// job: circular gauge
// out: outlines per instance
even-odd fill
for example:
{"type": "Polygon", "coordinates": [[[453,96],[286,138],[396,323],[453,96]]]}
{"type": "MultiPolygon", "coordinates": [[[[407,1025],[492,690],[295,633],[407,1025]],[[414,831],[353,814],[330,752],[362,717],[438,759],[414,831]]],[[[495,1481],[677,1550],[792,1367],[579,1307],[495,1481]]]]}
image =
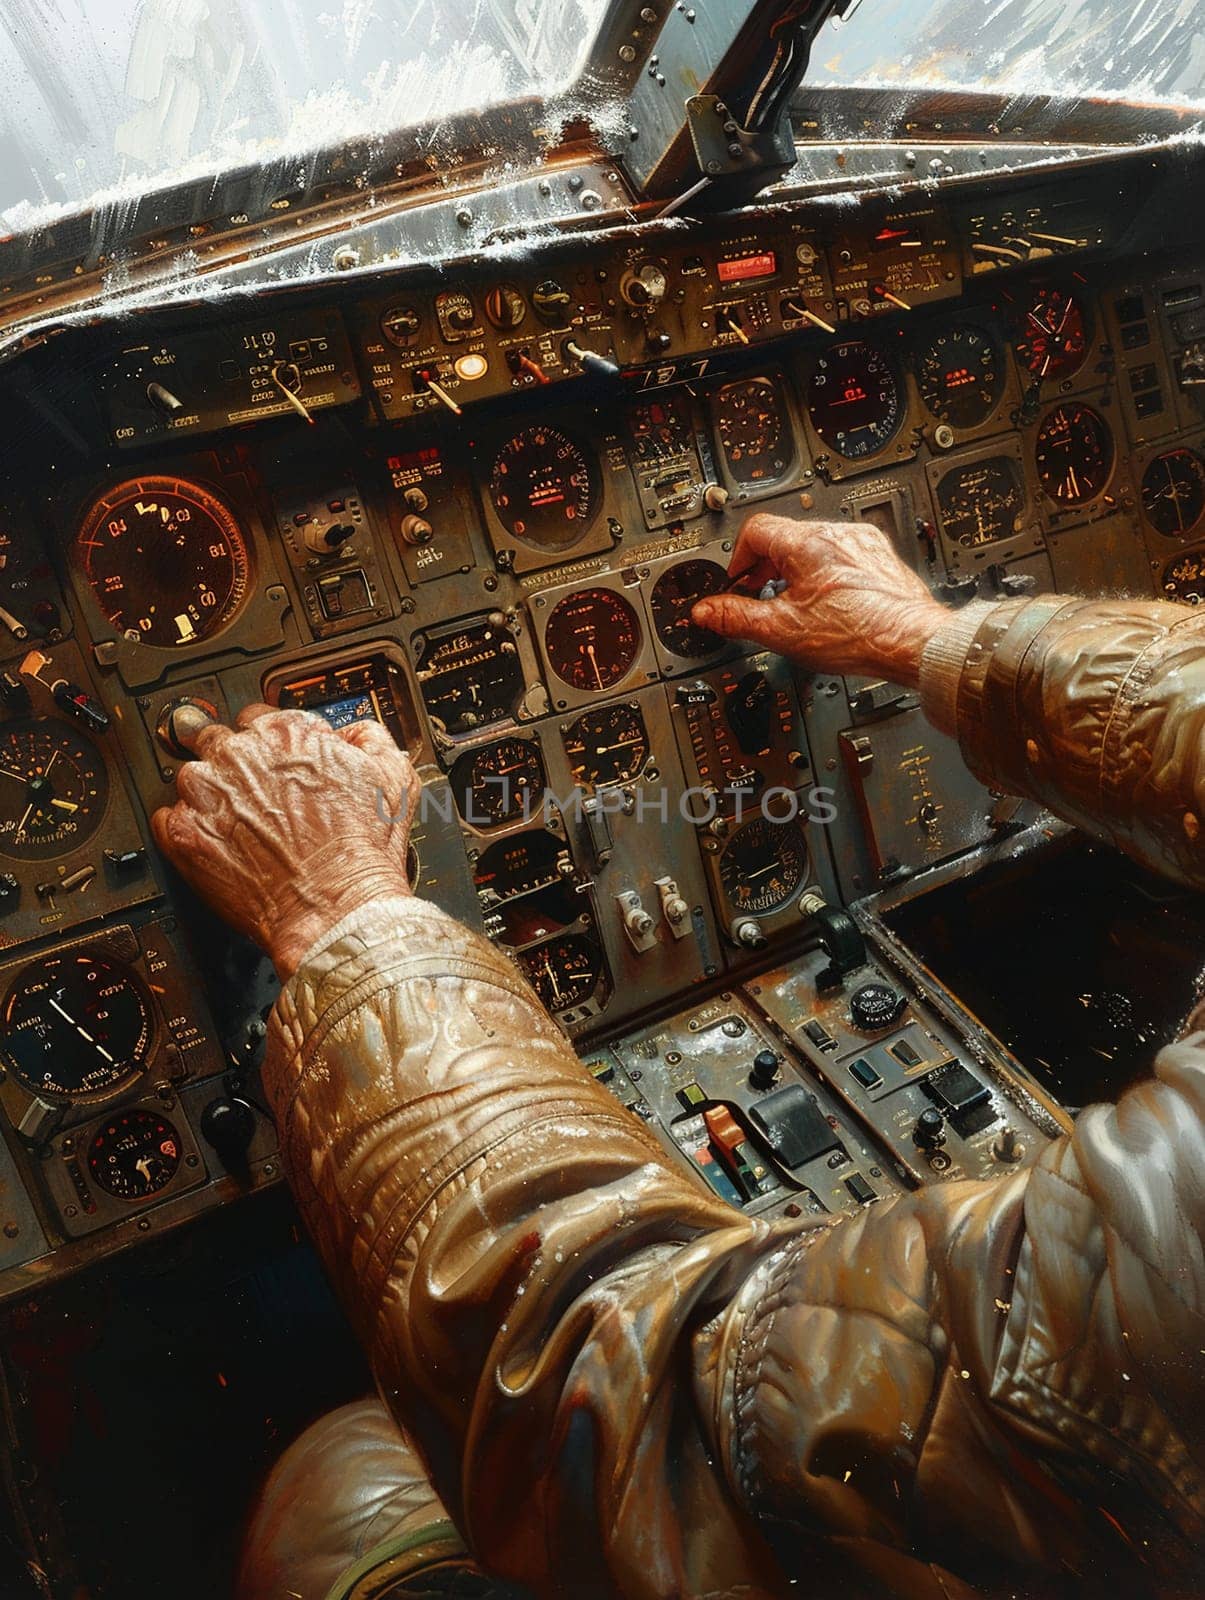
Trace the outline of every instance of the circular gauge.
{"type": "Polygon", "coordinates": [[[421,319],[419,313],[413,307],[402,305],[389,308],[381,315],[380,322],[381,331],[388,341],[399,347],[405,347],[413,342],[421,327],[421,319]]]}
{"type": "Polygon", "coordinates": [[[511,535],[537,547],[553,550],[568,548],[581,540],[598,512],[601,496],[601,483],[598,469],[582,447],[557,428],[537,423],[517,433],[499,450],[492,468],[489,489],[491,500],[500,521],[511,535]]]}
{"type": "Polygon", "coordinates": [[[510,716],[524,687],[522,668],[516,645],[504,626],[497,626],[487,620],[469,623],[447,634],[425,636],[417,676],[428,715],[440,731],[452,735],[469,732],[510,716]]]}
{"type": "Polygon", "coordinates": [[[997,456],[955,468],[946,474],[937,486],[936,495],[944,532],[949,539],[970,548],[981,547],[1011,538],[1022,530],[1026,506],[1026,495],[1019,464],[1011,457],[997,456]]]}
{"type": "Polygon", "coordinates": [[[552,670],[561,681],[580,691],[602,691],[617,685],[630,670],[640,651],[641,631],[635,610],[623,596],[610,589],[592,588],[560,600],[549,615],[544,634],[544,644],[552,670]]]}
{"type": "Polygon", "coordinates": [[[549,941],[519,955],[522,970],[546,1009],[555,1013],[585,1002],[596,988],[602,973],[602,956],[596,944],[582,935],[570,934],[549,941]]]}
{"type": "Polygon", "coordinates": [[[654,463],[687,453],[693,449],[692,429],[685,406],[680,397],[670,396],[641,403],[632,407],[628,416],[628,426],[637,458],[644,463],[654,463]]]}
{"type": "Polygon", "coordinates": [[[1004,370],[997,347],[986,333],[974,326],[961,326],[937,332],[926,344],[918,357],[916,371],[918,388],[923,402],[936,420],[954,428],[967,429],[976,427],[988,419],[999,402],[1004,389],[1004,370]]]}
{"type": "Polygon", "coordinates": [[[494,327],[506,331],[519,327],[525,319],[527,310],[526,302],[521,292],[513,284],[501,283],[487,291],[484,301],[484,308],[487,318],[494,327]]]}
{"type": "Polygon", "coordinates": [[[546,780],[539,750],[532,741],[509,738],[483,749],[466,754],[454,766],[451,781],[463,816],[470,824],[481,827],[497,826],[531,814],[544,791],[546,780]]]}
{"type": "Polygon", "coordinates": [[[1057,504],[1075,506],[1087,503],[1103,490],[1111,474],[1114,457],[1113,439],[1107,424],[1097,412],[1086,406],[1065,403],[1047,414],[1040,427],[1035,444],[1035,460],[1038,476],[1047,495],[1057,504]]]}
{"type": "Polygon", "coordinates": [[[234,619],[249,594],[250,560],[242,531],[228,507],[199,485],[168,477],[149,477],[120,485],[92,505],[77,541],[77,554],[97,605],[109,623],[127,638],[162,648],[177,648],[211,637],[234,619]]]}
{"type": "Polygon", "coordinates": [[[32,1092],[55,1099],[74,1100],[107,1094],[145,1069],[153,1033],[151,1002],[142,984],[127,966],[93,951],[77,950],[44,957],[24,968],[8,992],[3,1011],[3,1056],[14,1076],[32,1092]]]}
{"type": "Polygon", "coordinates": [[[899,430],[904,416],[899,379],[890,360],[880,350],[861,341],[836,345],[818,360],[808,386],[807,411],[817,435],[833,450],[847,459],[861,459],[885,447],[899,430]]]}
{"type": "Polygon", "coordinates": [[[478,858],[474,872],[474,884],[488,904],[503,901],[560,883],[562,879],[560,865],[564,855],[564,845],[556,835],[542,831],[533,831],[500,840],[484,851],[478,858]]]}
{"type": "Polygon", "coordinates": [[[1174,558],[1165,566],[1161,581],[1163,591],[1169,599],[1195,605],[1205,603],[1205,551],[1197,550],[1174,558]]]}
{"type": "Polygon", "coordinates": [[[764,915],[786,904],[804,883],[808,860],[808,850],[800,828],[796,822],[775,823],[763,816],[758,816],[738,827],[729,838],[720,857],[719,869],[722,886],[731,905],[737,913],[764,915]]]}
{"type": "Polygon", "coordinates": [[[1192,451],[1180,448],[1162,454],[1150,462],[1143,477],[1141,489],[1144,510],[1152,526],[1161,534],[1170,537],[1187,535],[1195,530],[1205,514],[1205,467],[1192,451]]]}
{"type": "Polygon", "coordinates": [[[716,430],[730,476],[736,483],[749,486],[777,481],[786,473],[794,458],[794,448],[789,421],[783,409],[778,386],[768,377],[759,376],[721,386],[713,396],[712,407],[716,430]]]}
{"type": "Polygon", "coordinates": [[[708,655],[725,644],[724,637],[691,621],[691,608],[701,597],[719,592],[727,582],[726,571],[715,562],[704,559],[690,559],[676,564],[663,572],[654,585],[651,598],[652,617],[657,634],[664,648],[683,658],[695,659],[708,655]]]}
{"type": "Polygon", "coordinates": [[[564,734],[564,744],[575,782],[587,788],[630,781],[641,771],[649,757],[650,741],[641,713],[635,705],[613,705],[586,711],[571,724],[564,734]]]}
{"type": "Polygon", "coordinates": [[[1017,348],[1022,364],[1038,380],[1069,377],[1083,365],[1088,353],[1088,336],[1084,313],[1078,301],[1065,290],[1055,287],[1044,287],[1033,294],[1025,308],[1022,331],[1017,348]]]}
{"type": "Polygon", "coordinates": [[[108,801],[108,778],[103,756],[87,737],[57,720],[20,719],[0,726],[0,853],[21,860],[49,859],[72,851],[89,839],[103,821],[108,801]]]}
{"type": "Polygon", "coordinates": [[[148,1198],[164,1189],[176,1174],[181,1160],[181,1145],[177,1130],[168,1120],[145,1108],[135,1107],[114,1115],[98,1128],[88,1149],[87,1164],[90,1176],[105,1191],[118,1199],[134,1202],[148,1198]]]}

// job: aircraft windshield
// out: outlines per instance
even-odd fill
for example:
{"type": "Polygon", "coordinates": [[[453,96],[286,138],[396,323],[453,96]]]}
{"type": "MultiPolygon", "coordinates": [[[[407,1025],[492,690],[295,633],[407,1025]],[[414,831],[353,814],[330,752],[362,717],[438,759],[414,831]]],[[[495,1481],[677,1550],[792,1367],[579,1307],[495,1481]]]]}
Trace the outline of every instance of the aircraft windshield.
{"type": "Polygon", "coordinates": [[[817,37],[807,77],[809,83],[872,86],[890,84],[1011,90],[1069,95],[1116,95],[1132,101],[1161,99],[1205,105],[1205,27],[1199,0],[978,0],[867,0],[844,22],[831,20],[817,37]]]}
{"type": "Polygon", "coordinates": [[[135,193],[149,185],[422,122],[532,93],[549,94],[577,77],[606,0],[51,0],[5,0],[0,9],[0,218],[14,231],[47,205],[73,209],[113,190],[135,193]]]}

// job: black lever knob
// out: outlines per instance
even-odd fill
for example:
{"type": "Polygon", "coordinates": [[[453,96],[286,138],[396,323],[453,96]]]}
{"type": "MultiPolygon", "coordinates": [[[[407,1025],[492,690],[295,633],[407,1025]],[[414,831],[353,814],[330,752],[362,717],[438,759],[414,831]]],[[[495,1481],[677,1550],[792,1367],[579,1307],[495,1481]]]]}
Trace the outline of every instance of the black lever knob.
{"type": "Polygon", "coordinates": [[[914,1127],[913,1138],[918,1147],[931,1150],[939,1148],[946,1143],[943,1115],[936,1108],[930,1107],[921,1112],[914,1127]]]}
{"type": "Polygon", "coordinates": [[[110,717],[99,702],[78,685],[64,681],[53,685],[52,697],[57,706],[70,717],[90,732],[98,734],[107,730],[110,724],[110,717]]]}
{"type": "Polygon", "coordinates": [[[769,1089],[777,1079],[779,1071],[779,1060],[775,1051],[767,1048],[758,1052],[754,1058],[749,1076],[751,1086],[760,1090],[769,1089]]]}
{"type": "Polygon", "coordinates": [[[218,1098],[209,1103],[201,1113],[200,1128],[203,1136],[214,1148],[227,1171],[242,1176],[249,1168],[248,1151],[256,1130],[255,1112],[248,1102],[235,1096],[218,1098]]]}

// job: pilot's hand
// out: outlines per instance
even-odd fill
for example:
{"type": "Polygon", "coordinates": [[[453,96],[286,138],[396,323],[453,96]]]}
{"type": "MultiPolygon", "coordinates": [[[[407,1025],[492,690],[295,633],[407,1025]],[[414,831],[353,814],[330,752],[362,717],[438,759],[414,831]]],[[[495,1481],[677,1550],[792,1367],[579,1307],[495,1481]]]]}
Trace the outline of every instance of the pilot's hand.
{"type": "Polygon", "coordinates": [[[156,811],[151,824],[159,849],[214,911],[270,954],[283,980],[292,975],[308,948],[345,915],[373,898],[409,893],[405,868],[409,832],[421,788],[412,764],[380,724],[366,722],[335,732],[316,714],[261,706],[245,708],[233,729],[217,723],[181,729],[178,736],[199,758],[180,768],[176,804],[156,811]]]}
{"type": "Polygon", "coordinates": [[[920,578],[902,563],[884,534],[868,523],[799,522],[768,514],[754,514],[742,527],[730,565],[730,575],[746,574],[739,593],[713,595],[695,603],[692,620],[726,636],[753,641],[811,669],[846,674],[883,676],[904,686],[917,686],[923,647],[951,613],[931,596],[920,578]],[[786,585],[774,598],[758,599],[758,592],[776,578],[786,585]]]}

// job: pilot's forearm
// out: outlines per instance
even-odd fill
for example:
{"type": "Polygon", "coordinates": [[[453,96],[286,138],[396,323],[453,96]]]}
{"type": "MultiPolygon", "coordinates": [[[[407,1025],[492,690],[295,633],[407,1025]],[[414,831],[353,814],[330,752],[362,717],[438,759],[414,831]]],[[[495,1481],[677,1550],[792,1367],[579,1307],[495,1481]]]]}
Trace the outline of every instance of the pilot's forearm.
{"type": "Polygon", "coordinates": [[[1198,887],[1205,884],[1205,618],[1178,605],[1148,601],[1087,601],[1047,596],[967,607],[931,633],[919,669],[924,710],[941,730],[956,735],[970,769],[985,783],[1036,799],[1060,816],[1114,843],[1158,870],[1198,887]]]}
{"type": "Polygon", "coordinates": [[[697,1520],[726,1531],[717,1572],[738,1588],[767,1560],[714,1469],[718,1379],[693,1373],[683,1359],[698,1325],[726,1301],[776,1235],[723,1205],[669,1160],[640,1122],[594,1082],[506,957],[426,902],[401,897],[364,906],[309,952],[276,1008],[264,1077],[292,1184],[315,1241],[365,1344],[381,1391],[427,1459],[437,1490],[481,1559],[541,1590],[569,1571],[594,1581],[647,1543],[648,1586],[612,1582],[629,1594],[695,1593],[698,1579],[671,1530],[697,1520]],[[647,1489],[624,1505],[634,1475],[647,1489]],[[666,1484],[664,1449],[678,1463],[666,1484]],[[637,1457],[658,1439],[645,1466],[637,1457]]]}

